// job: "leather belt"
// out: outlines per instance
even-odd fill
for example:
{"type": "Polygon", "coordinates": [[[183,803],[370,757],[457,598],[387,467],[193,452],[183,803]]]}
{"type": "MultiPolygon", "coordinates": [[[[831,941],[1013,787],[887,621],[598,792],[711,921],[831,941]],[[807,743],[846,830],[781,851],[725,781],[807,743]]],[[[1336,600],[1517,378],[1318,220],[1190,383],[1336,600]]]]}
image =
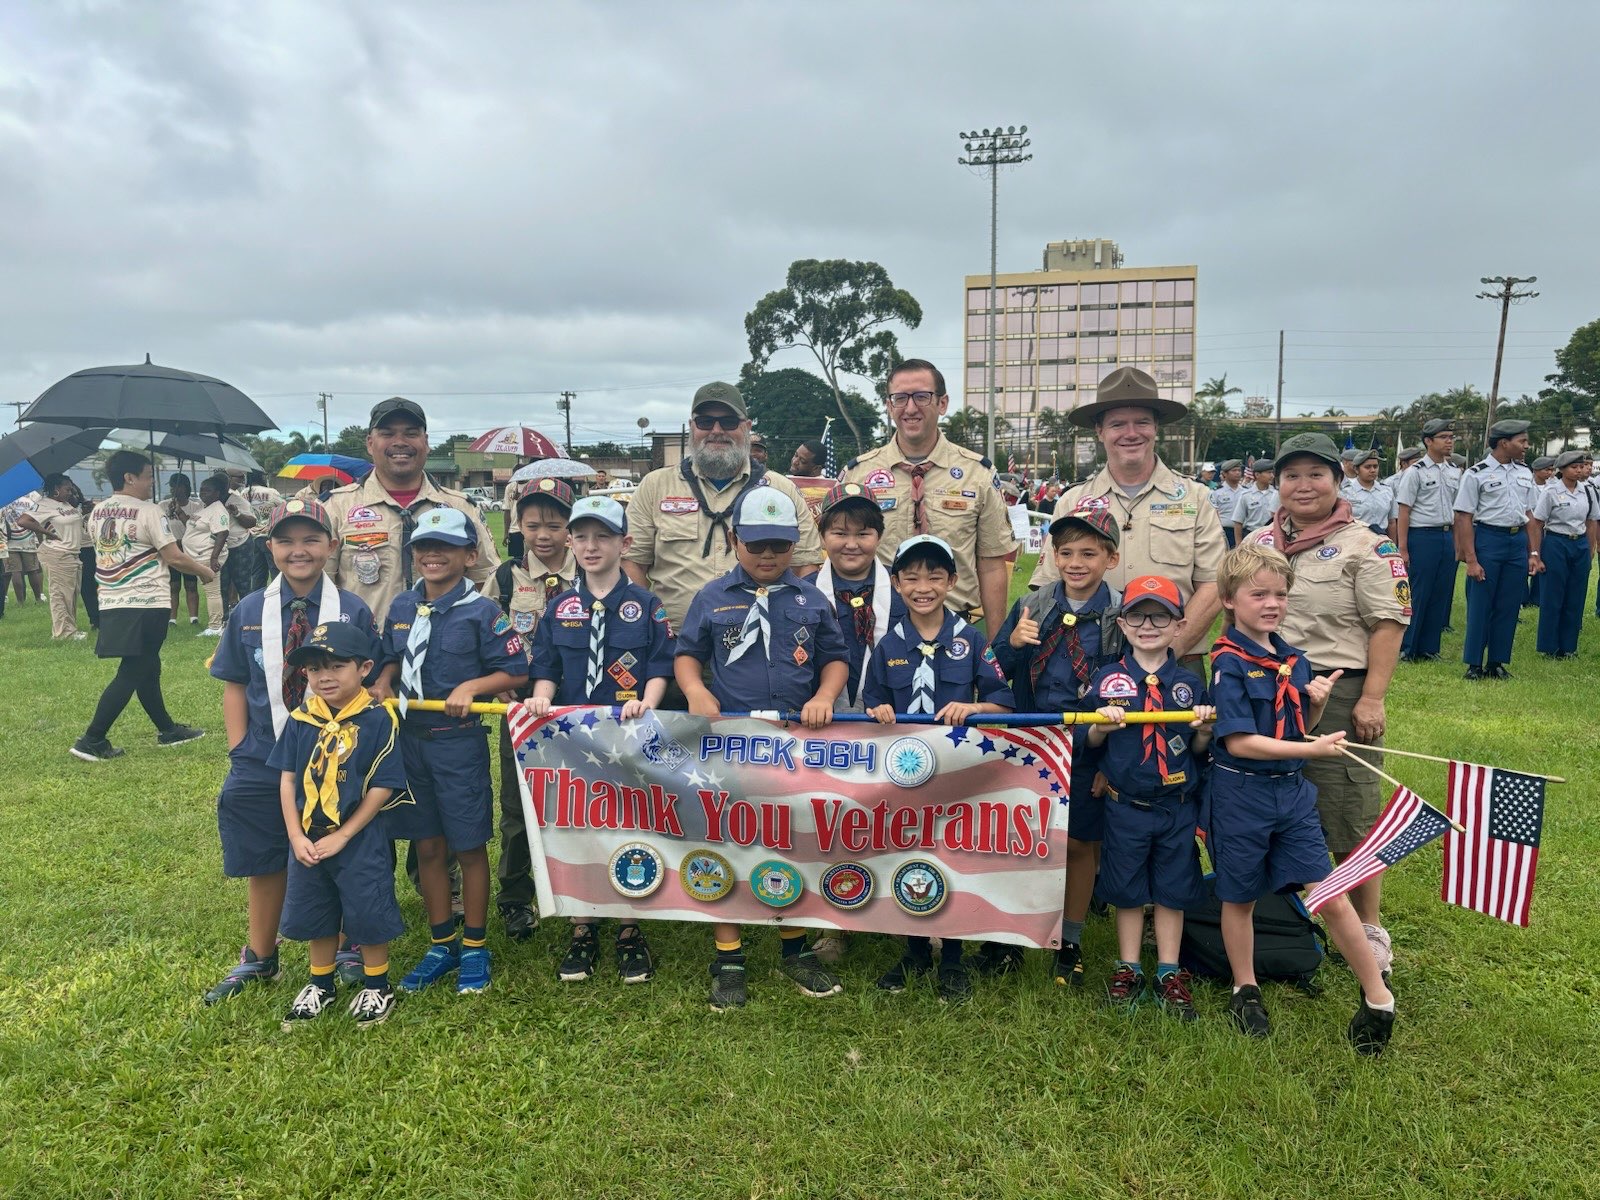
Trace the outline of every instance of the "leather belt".
{"type": "Polygon", "coordinates": [[[1511,534],[1519,533],[1524,527],[1522,524],[1507,526],[1498,525],[1485,522],[1473,521],[1474,526],[1490,529],[1511,534]]]}

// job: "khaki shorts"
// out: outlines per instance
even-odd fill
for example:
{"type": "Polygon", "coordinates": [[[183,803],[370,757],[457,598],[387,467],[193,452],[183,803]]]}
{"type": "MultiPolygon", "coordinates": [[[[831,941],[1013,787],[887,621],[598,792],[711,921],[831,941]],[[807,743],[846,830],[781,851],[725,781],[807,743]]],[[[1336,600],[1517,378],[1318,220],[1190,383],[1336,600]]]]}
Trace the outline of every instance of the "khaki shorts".
{"type": "MultiPolygon", "coordinates": [[[[1342,754],[1335,758],[1307,760],[1303,774],[1317,789],[1317,808],[1328,848],[1336,856],[1343,856],[1354,850],[1376,822],[1383,805],[1383,783],[1376,773],[1361,766],[1342,754]]],[[[1344,729],[1352,742],[1356,740],[1351,724],[1351,710],[1361,694],[1366,679],[1345,675],[1335,683],[1321,720],[1311,732],[1315,736],[1344,729]]],[[[1364,755],[1381,767],[1382,755],[1364,755]]]]}
{"type": "Polygon", "coordinates": [[[27,551],[12,549],[6,567],[7,571],[12,574],[30,574],[39,571],[40,567],[37,553],[33,551],[27,551]]]}

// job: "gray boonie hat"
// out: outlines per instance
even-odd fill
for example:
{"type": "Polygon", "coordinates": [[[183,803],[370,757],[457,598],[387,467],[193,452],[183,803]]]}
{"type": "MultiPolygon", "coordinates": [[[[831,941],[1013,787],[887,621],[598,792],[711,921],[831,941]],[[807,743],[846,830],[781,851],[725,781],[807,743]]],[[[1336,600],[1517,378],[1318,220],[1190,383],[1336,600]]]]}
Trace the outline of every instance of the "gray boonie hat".
{"type": "Polygon", "coordinates": [[[1341,454],[1331,438],[1322,433],[1310,432],[1296,435],[1283,442],[1274,460],[1274,468],[1281,468],[1282,464],[1294,457],[1311,456],[1339,470],[1342,464],[1341,454]]]}

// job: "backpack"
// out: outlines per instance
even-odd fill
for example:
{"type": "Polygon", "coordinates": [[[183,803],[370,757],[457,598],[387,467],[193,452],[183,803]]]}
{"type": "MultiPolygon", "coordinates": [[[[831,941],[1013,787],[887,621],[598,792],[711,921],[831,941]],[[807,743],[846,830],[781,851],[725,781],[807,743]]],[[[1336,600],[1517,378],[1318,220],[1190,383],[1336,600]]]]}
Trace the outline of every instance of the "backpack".
{"type": "MultiPolygon", "coordinates": [[[[1314,922],[1297,894],[1273,893],[1259,898],[1254,909],[1255,967],[1258,979],[1287,982],[1312,996],[1321,990],[1315,977],[1325,956],[1324,931],[1314,922]]],[[[1214,875],[1205,876],[1206,899],[1200,906],[1186,910],[1179,959],[1180,965],[1195,975],[1229,981],[1231,975],[1221,930],[1221,906],[1213,891],[1214,875]]]]}

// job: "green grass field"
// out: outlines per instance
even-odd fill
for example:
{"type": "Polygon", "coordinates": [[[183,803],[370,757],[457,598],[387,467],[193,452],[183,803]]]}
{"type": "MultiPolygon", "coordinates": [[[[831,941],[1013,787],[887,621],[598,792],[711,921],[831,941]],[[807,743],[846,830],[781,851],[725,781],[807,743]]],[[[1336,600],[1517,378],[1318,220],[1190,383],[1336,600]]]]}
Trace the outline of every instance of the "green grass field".
{"type": "MultiPolygon", "coordinates": [[[[277,1022],[304,978],[304,948],[285,946],[286,979],[212,1011],[198,997],[234,959],[243,935],[244,885],[221,878],[213,802],[225,765],[219,688],[202,669],[212,644],[180,629],[165,648],[166,693],[175,718],[207,727],[203,742],[161,751],[136,704],[112,734],[130,753],[116,764],[83,764],[66,754],[110,672],[84,644],[50,644],[45,606],[28,603],[0,620],[0,931],[0,1194],[9,1197],[619,1196],[1508,1197],[1600,1195],[1600,989],[1592,697],[1600,640],[1591,621],[1580,660],[1550,665],[1532,653],[1534,613],[1525,612],[1512,683],[1465,685],[1458,662],[1403,668],[1391,697],[1391,745],[1572,777],[1551,792],[1532,928],[1523,931],[1439,903],[1439,852],[1432,848],[1390,872],[1384,911],[1396,945],[1400,1025],[1388,1055],[1358,1060],[1343,1038],[1357,988],[1343,968],[1325,968],[1322,998],[1267,987],[1276,1032],[1267,1043],[1245,1042],[1227,1026],[1221,990],[1200,988],[1201,1023],[1182,1028],[1150,1012],[1114,1018],[1096,1003],[1113,948],[1109,922],[1090,922],[1090,987],[1080,996],[1053,987],[1045,953],[1031,953],[1024,975],[980,986],[973,1004],[947,1012],[930,993],[878,996],[871,982],[898,954],[890,938],[857,937],[845,965],[846,994],[829,1001],[806,1000],[775,975],[776,937],[751,940],[751,1006],[719,1017],[706,1009],[708,936],[702,928],[652,930],[662,970],[650,987],[625,989],[605,970],[585,986],[554,981],[565,930],[551,920],[530,945],[510,946],[491,928],[497,975],[492,992],[469,1000],[446,992],[405,999],[388,1025],[360,1035],[342,1018],[288,1036],[277,1022]]],[[[1436,803],[1444,799],[1444,767],[1391,757],[1389,770],[1436,803]]],[[[394,948],[401,972],[421,954],[427,937],[417,897],[401,888],[410,931],[394,948]]]]}

